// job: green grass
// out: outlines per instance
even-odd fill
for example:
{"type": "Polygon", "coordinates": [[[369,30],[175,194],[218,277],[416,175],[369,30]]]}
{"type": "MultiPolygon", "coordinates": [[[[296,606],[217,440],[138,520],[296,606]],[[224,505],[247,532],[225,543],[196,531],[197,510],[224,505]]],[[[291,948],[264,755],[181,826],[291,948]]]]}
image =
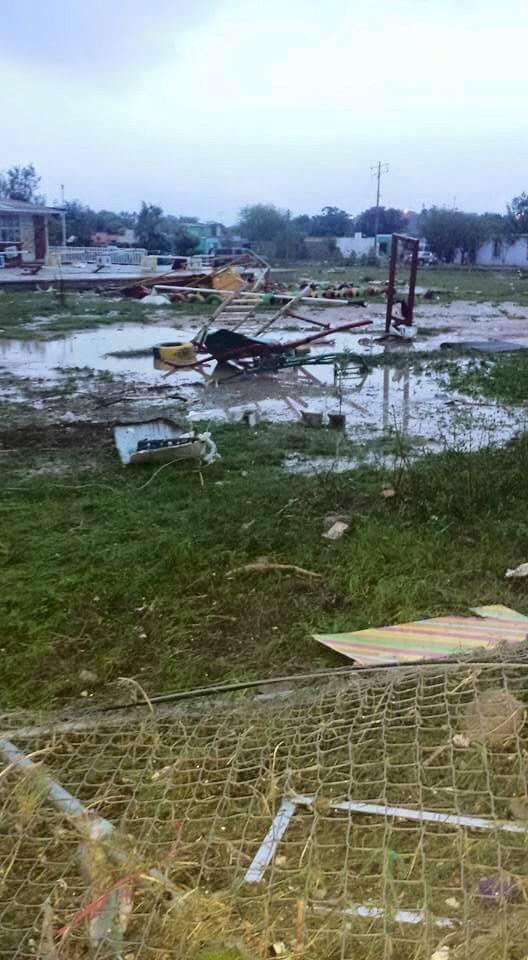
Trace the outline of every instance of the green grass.
{"type": "Polygon", "coordinates": [[[105,296],[66,293],[63,301],[56,293],[0,292],[0,339],[18,338],[25,339],[41,339],[112,324],[149,322],[157,316],[166,318],[169,310],[172,321],[177,322],[179,318],[210,315],[213,308],[206,303],[177,304],[162,308],[143,306],[140,301],[132,299],[113,300],[105,296]],[[31,326],[37,319],[39,324],[31,326]]]}
{"type": "MultiPolygon", "coordinates": [[[[504,570],[528,557],[528,437],[518,439],[502,450],[427,456],[413,466],[398,462],[394,471],[363,468],[348,473],[309,477],[285,474],[280,466],[285,452],[297,450],[308,455],[335,453],[337,438],[331,432],[262,424],[255,432],[239,425],[216,425],[213,432],[223,459],[203,472],[187,465],[165,467],[145,486],[157,467],[123,468],[108,437],[67,442],[33,432],[26,449],[2,457],[4,480],[0,501],[0,623],[3,706],[40,705],[78,697],[86,684],[79,675],[82,670],[96,671],[95,697],[115,699],[120,693],[114,683],[119,676],[135,676],[150,693],[223,680],[249,678],[345,663],[312,640],[311,632],[353,629],[457,611],[466,612],[472,604],[502,602],[528,613],[528,586],[504,579],[504,570]],[[226,579],[226,572],[262,556],[319,572],[320,581],[279,573],[245,573],[226,579]],[[331,512],[350,514],[350,531],[334,544],[321,539],[324,517],[331,512]],[[388,483],[396,486],[397,496],[386,500],[380,492],[388,483]],[[59,464],[67,468],[62,476],[52,472],[59,464]]],[[[5,448],[22,442],[23,432],[3,438],[5,448]]]]}
{"type": "Polygon", "coordinates": [[[488,356],[472,359],[462,365],[450,363],[447,369],[449,388],[471,396],[492,398],[507,403],[519,403],[528,402],[528,350],[516,353],[488,356]]]}

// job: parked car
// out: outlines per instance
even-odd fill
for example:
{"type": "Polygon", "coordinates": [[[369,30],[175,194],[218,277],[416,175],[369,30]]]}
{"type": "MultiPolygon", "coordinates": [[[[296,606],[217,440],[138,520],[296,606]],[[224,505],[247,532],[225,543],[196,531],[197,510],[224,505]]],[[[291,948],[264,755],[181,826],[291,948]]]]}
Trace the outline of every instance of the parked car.
{"type": "Polygon", "coordinates": [[[431,251],[427,250],[419,250],[418,255],[418,261],[419,265],[435,265],[439,263],[439,260],[436,254],[431,251]]]}

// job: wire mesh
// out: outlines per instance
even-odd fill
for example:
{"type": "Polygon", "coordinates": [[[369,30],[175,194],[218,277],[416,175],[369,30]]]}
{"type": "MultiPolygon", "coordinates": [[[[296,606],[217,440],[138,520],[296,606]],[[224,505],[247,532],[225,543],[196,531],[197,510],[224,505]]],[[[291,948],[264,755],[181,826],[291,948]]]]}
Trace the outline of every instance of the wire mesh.
{"type": "Polygon", "coordinates": [[[0,773],[0,958],[125,957],[129,960],[198,956],[205,944],[234,944],[244,957],[369,958],[499,958],[521,960],[526,956],[528,869],[528,757],[524,707],[528,700],[528,661],[520,661],[407,668],[317,685],[265,703],[247,699],[228,702],[202,701],[191,709],[138,710],[94,722],[56,723],[40,718],[41,726],[21,728],[22,717],[3,719],[4,734],[37,765],[26,773],[9,764],[0,773]],[[489,830],[352,809],[361,802],[492,820],[489,830]],[[256,882],[245,879],[285,799],[301,797],[282,832],[256,882]],[[50,801],[45,772],[84,804],[86,819],[64,815],[50,801]],[[118,891],[112,932],[97,940],[93,926],[118,891]],[[113,823],[113,834],[97,838],[92,835],[96,815],[113,823]]]}

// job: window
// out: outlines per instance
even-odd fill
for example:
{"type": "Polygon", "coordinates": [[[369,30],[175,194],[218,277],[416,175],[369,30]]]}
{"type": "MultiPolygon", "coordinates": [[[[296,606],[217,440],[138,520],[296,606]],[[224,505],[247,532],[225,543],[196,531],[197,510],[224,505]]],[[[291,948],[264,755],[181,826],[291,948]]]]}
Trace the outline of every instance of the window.
{"type": "Polygon", "coordinates": [[[497,259],[501,257],[502,249],[502,244],[501,240],[495,239],[493,242],[493,252],[492,254],[494,259],[497,259]]]}
{"type": "Polygon", "coordinates": [[[5,243],[14,243],[21,242],[20,220],[19,216],[12,214],[0,214],[0,242],[5,243]]]}

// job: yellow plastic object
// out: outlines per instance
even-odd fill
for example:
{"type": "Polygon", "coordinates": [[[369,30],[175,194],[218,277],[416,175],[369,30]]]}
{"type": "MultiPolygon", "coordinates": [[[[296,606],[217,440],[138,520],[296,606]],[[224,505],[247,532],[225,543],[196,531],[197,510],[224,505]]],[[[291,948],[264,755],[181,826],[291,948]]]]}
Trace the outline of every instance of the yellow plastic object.
{"type": "Polygon", "coordinates": [[[216,271],[212,278],[212,283],[213,289],[219,290],[238,291],[245,285],[243,279],[230,267],[226,267],[217,271],[216,271]]]}
{"type": "Polygon", "coordinates": [[[195,363],[197,354],[195,347],[189,342],[179,344],[161,345],[158,349],[159,359],[163,362],[177,366],[187,366],[195,363]]]}

